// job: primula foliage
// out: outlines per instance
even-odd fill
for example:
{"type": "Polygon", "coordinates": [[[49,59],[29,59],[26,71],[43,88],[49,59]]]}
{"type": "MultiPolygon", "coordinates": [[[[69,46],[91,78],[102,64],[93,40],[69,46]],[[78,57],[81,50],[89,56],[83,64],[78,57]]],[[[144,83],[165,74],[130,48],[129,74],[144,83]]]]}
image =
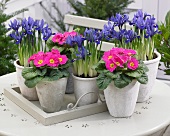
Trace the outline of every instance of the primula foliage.
{"type": "Polygon", "coordinates": [[[24,78],[25,78],[25,82],[26,86],[30,88],[34,87],[41,81],[52,81],[57,80],[61,78],[68,77],[69,75],[68,68],[70,64],[66,55],[61,55],[59,51],[54,49],[53,48],[51,52],[45,52],[47,53],[42,52],[38,52],[38,53],[33,55],[29,58],[28,62],[32,64],[32,68],[24,68],[22,72],[23,79],[24,78]]]}
{"type": "Polygon", "coordinates": [[[17,46],[13,43],[11,38],[7,36],[8,29],[5,26],[5,22],[9,19],[15,15],[20,13],[24,11],[23,9],[23,11],[19,11],[15,13],[12,15],[6,15],[4,12],[6,4],[9,0],[2,0],[0,3],[0,76],[4,75],[5,74],[10,73],[15,71],[15,68],[13,64],[13,61],[16,60],[17,48],[17,46]]]}
{"type": "Polygon", "coordinates": [[[161,31],[161,35],[157,35],[155,38],[155,42],[156,48],[161,55],[161,62],[163,62],[166,68],[164,71],[166,72],[166,74],[170,75],[170,11],[169,11],[166,16],[165,18],[165,22],[164,23],[160,23],[159,26],[159,30],[161,31]]]}
{"type": "Polygon", "coordinates": [[[99,74],[99,76],[97,78],[97,84],[100,90],[102,90],[106,89],[109,84],[113,81],[114,81],[114,85],[119,88],[123,88],[129,84],[130,83],[135,79],[141,83],[142,84],[146,84],[148,80],[148,75],[147,77],[146,73],[148,70],[148,69],[144,64],[142,61],[138,61],[135,57],[136,53],[136,51],[129,49],[117,48],[113,48],[109,51],[105,52],[103,56],[101,61],[100,61],[95,65],[93,67],[99,74]]]}

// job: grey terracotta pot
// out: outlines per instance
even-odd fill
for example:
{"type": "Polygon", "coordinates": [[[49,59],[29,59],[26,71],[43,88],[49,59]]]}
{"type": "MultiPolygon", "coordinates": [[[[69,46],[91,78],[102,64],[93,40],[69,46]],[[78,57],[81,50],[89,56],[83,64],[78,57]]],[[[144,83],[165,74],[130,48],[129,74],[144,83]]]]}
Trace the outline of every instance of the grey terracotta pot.
{"type": "Polygon", "coordinates": [[[17,60],[14,62],[15,68],[16,66],[16,71],[18,83],[21,93],[26,99],[31,100],[38,100],[37,91],[36,93],[36,88],[35,87],[33,88],[29,88],[25,85],[24,81],[25,83],[25,80],[22,76],[22,71],[24,68],[24,67],[19,65],[19,60],[17,60]]]}
{"type": "Polygon", "coordinates": [[[39,100],[41,106],[44,111],[50,113],[58,111],[61,109],[63,102],[65,91],[66,90],[67,78],[61,78],[61,79],[54,81],[42,81],[37,84],[36,87],[39,100]]]}
{"type": "Polygon", "coordinates": [[[152,89],[155,83],[156,78],[158,69],[158,67],[161,57],[160,53],[156,52],[155,53],[157,56],[158,57],[152,60],[146,61],[144,61],[144,64],[148,67],[149,71],[147,72],[148,78],[148,83],[146,84],[141,84],[140,87],[139,91],[138,98],[137,102],[143,102],[149,99],[152,89]]]}
{"type": "Polygon", "coordinates": [[[78,105],[78,106],[82,106],[92,104],[97,102],[98,101],[98,97],[99,89],[97,85],[96,78],[98,77],[90,78],[83,78],[75,76],[72,73],[74,85],[74,93],[77,101],[78,100],[79,100],[78,105]]]}
{"type": "Polygon", "coordinates": [[[108,87],[104,90],[104,94],[106,102],[110,115],[114,117],[127,117],[132,115],[134,111],[136,104],[137,99],[139,90],[139,86],[140,86],[139,82],[136,81],[138,80],[133,80],[130,84],[125,87],[121,89],[120,89],[115,86],[113,81],[110,83],[108,87]]]}

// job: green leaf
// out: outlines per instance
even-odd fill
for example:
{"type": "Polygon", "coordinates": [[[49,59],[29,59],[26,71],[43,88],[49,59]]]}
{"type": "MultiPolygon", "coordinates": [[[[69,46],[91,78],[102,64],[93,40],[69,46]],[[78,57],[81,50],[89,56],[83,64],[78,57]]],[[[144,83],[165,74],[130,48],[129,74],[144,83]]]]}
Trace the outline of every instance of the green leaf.
{"type": "Polygon", "coordinates": [[[97,79],[97,84],[100,90],[102,90],[106,89],[109,84],[111,83],[112,79],[108,77],[103,74],[99,74],[98,78],[97,79]]]}
{"type": "Polygon", "coordinates": [[[61,70],[63,77],[68,77],[70,73],[69,74],[68,70],[64,69],[66,70],[62,70],[62,72],[61,70]]]}
{"type": "Polygon", "coordinates": [[[99,62],[92,66],[92,70],[93,68],[94,70],[99,67],[102,66],[104,66],[102,65],[106,63],[102,60],[99,61],[99,62]]]}
{"type": "Polygon", "coordinates": [[[24,68],[22,71],[22,75],[24,79],[29,80],[27,79],[31,79],[37,76],[38,74],[39,73],[35,72],[33,68],[24,68]]]}
{"type": "Polygon", "coordinates": [[[121,75],[122,79],[129,84],[130,83],[132,82],[133,78],[129,77],[125,75],[121,75]]]}
{"type": "Polygon", "coordinates": [[[143,68],[143,72],[148,72],[149,70],[147,66],[146,66],[142,60],[140,60],[139,63],[138,69],[142,70],[143,68]]]}
{"type": "Polygon", "coordinates": [[[73,48],[69,48],[68,50],[73,53],[75,52],[75,49],[73,48]]]}
{"type": "Polygon", "coordinates": [[[167,69],[163,71],[166,72],[166,75],[170,75],[170,69],[167,69]]]}
{"type": "Polygon", "coordinates": [[[47,72],[47,68],[46,68],[42,70],[41,76],[44,76],[47,72]]]}
{"type": "Polygon", "coordinates": [[[35,72],[28,72],[30,73],[26,73],[23,77],[24,79],[28,80],[33,78],[39,75],[35,72]]]}
{"type": "Polygon", "coordinates": [[[107,70],[106,70],[105,66],[105,62],[102,60],[101,59],[98,63],[92,66],[92,69],[96,70],[98,73],[105,73],[109,71],[107,70]]]}
{"type": "Polygon", "coordinates": [[[68,62],[65,64],[60,66],[59,69],[62,69],[69,68],[69,67],[71,64],[72,63],[68,62]]]}
{"type": "Polygon", "coordinates": [[[47,70],[47,68],[44,68],[42,71],[38,69],[36,71],[39,76],[44,76],[46,74],[47,70]]]}
{"type": "Polygon", "coordinates": [[[143,65],[143,68],[144,72],[148,72],[149,70],[147,66],[145,65],[143,65]]]}
{"type": "Polygon", "coordinates": [[[129,84],[130,83],[126,80],[124,80],[124,79],[121,75],[120,77],[115,79],[114,81],[114,85],[118,88],[123,88],[129,84]]]}
{"type": "Polygon", "coordinates": [[[147,84],[148,80],[148,76],[145,74],[144,73],[141,77],[137,78],[137,81],[141,83],[142,84],[147,84]]]}
{"type": "Polygon", "coordinates": [[[23,69],[22,72],[22,76],[30,72],[34,72],[35,70],[32,68],[27,68],[27,67],[23,69]]]}
{"type": "Polygon", "coordinates": [[[62,77],[58,75],[55,76],[51,77],[50,78],[51,82],[52,81],[58,80],[62,77]]]}
{"type": "Polygon", "coordinates": [[[51,69],[50,76],[51,77],[57,75],[59,72],[59,70],[57,69],[53,69],[52,71],[51,69]]]}
{"type": "Polygon", "coordinates": [[[144,72],[145,74],[145,69],[147,71],[148,70],[147,67],[146,67],[143,65],[140,66],[135,70],[127,72],[125,74],[131,77],[137,78],[142,76],[143,74],[144,72]]]}
{"type": "Polygon", "coordinates": [[[32,88],[36,86],[37,83],[41,81],[43,77],[36,77],[34,78],[29,80],[25,80],[25,84],[28,88],[32,88]]]}
{"type": "Polygon", "coordinates": [[[66,48],[62,47],[54,46],[53,49],[56,49],[60,51],[61,52],[66,48]]]}
{"type": "Polygon", "coordinates": [[[111,73],[109,70],[106,74],[106,76],[112,79],[118,78],[120,76],[121,72],[111,73]]]}
{"type": "Polygon", "coordinates": [[[54,81],[51,77],[46,76],[43,78],[42,79],[41,81],[54,81]]]}
{"type": "Polygon", "coordinates": [[[170,35],[170,32],[166,32],[164,35],[165,40],[169,40],[168,39],[170,35]]]}

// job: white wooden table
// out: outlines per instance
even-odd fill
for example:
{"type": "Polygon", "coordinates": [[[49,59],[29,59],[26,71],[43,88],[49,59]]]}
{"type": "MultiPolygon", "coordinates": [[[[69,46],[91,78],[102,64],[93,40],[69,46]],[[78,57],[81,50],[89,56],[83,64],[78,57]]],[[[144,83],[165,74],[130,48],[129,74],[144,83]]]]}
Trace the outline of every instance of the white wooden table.
{"type": "Polygon", "coordinates": [[[67,136],[67,135],[71,136],[75,136],[79,135],[84,136],[126,136],[142,135],[143,136],[152,134],[164,128],[170,124],[170,87],[163,83],[164,82],[157,81],[152,92],[150,99],[146,102],[137,104],[134,113],[131,117],[127,118],[114,118],[110,116],[108,112],[106,112],[89,116],[57,124],[49,126],[44,126],[36,121],[34,118],[24,111],[19,107],[13,103],[3,95],[3,88],[11,86],[17,84],[16,76],[15,72],[7,75],[0,77],[0,135],[4,134],[8,135],[23,136],[54,136],[59,135],[67,136]]]}

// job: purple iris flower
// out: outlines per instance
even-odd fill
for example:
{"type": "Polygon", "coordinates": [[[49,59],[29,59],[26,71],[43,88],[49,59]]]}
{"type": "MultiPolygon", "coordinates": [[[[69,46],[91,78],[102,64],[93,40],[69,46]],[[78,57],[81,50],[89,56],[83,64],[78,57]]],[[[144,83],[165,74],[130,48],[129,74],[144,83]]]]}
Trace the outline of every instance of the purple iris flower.
{"type": "Polygon", "coordinates": [[[147,38],[151,37],[151,38],[156,34],[161,32],[159,31],[158,30],[158,25],[156,24],[154,24],[150,26],[147,26],[146,31],[145,38],[147,38]]]}
{"type": "Polygon", "coordinates": [[[126,38],[125,42],[128,43],[132,42],[133,40],[140,37],[141,36],[137,36],[137,33],[132,30],[128,30],[128,32],[127,30],[124,36],[126,38]]]}
{"type": "Polygon", "coordinates": [[[147,20],[149,19],[151,21],[153,22],[151,23],[155,22],[155,18],[154,17],[150,17],[152,16],[146,13],[143,13],[142,10],[138,10],[136,13],[135,15],[134,13],[134,16],[131,22],[130,20],[129,23],[131,25],[133,25],[137,27],[137,29],[143,30],[147,27],[148,23],[147,20]]]}
{"type": "Polygon", "coordinates": [[[52,34],[52,32],[51,28],[48,27],[48,25],[42,29],[43,40],[47,41],[52,34]]]}
{"type": "Polygon", "coordinates": [[[69,46],[73,46],[77,44],[79,46],[77,47],[82,47],[82,42],[83,44],[84,39],[81,35],[71,36],[69,35],[66,40],[66,44],[71,45],[69,46]]]}
{"type": "Polygon", "coordinates": [[[22,37],[18,32],[17,30],[16,32],[12,32],[14,33],[9,34],[10,37],[14,39],[16,44],[20,44],[22,40],[22,37]]]}
{"type": "Polygon", "coordinates": [[[87,41],[94,42],[98,45],[98,43],[99,45],[101,41],[103,36],[102,37],[103,33],[103,32],[97,29],[94,29],[90,28],[89,30],[87,27],[84,33],[84,36],[87,41]]]}
{"type": "Polygon", "coordinates": [[[83,39],[81,35],[77,35],[73,37],[75,42],[77,43],[78,47],[82,47],[82,45],[85,39],[84,38],[83,39]]]}
{"type": "Polygon", "coordinates": [[[17,31],[21,25],[20,21],[17,21],[15,18],[12,23],[12,21],[10,21],[10,22],[8,30],[14,29],[13,30],[17,31]]]}
{"type": "Polygon", "coordinates": [[[86,57],[88,53],[87,54],[87,49],[83,46],[78,48],[78,53],[75,55],[79,58],[77,59],[85,59],[85,55],[86,57]]]}
{"type": "Polygon", "coordinates": [[[52,34],[52,31],[48,26],[47,24],[44,28],[44,20],[38,21],[34,21],[34,19],[30,17],[27,18],[29,19],[24,18],[21,22],[21,23],[15,19],[13,22],[11,21],[12,22],[8,25],[10,26],[9,30],[12,29],[15,31],[13,32],[9,35],[9,36],[15,40],[16,44],[22,43],[21,42],[23,37],[28,38],[29,41],[33,43],[32,44],[33,46],[34,42],[38,42],[35,40],[34,41],[35,31],[38,30],[39,34],[43,36],[43,40],[47,41],[52,34]],[[20,32],[18,31],[21,26],[21,30],[20,32]]]}
{"type": "Polygon", "coordinates": [[[115,18],[113,15],[110,19],[110,21],[114,22],[114,26],[118,26],[120,30],[121,28],[122,30],[122,26],[126,23],[129,22],[129,16],[126,14],[122,15],[118,13],[117,12],[115,18]]]}
{"type": "Polygon", "coordinates": [[[84,59],[87,54],[87,50],[86,49],[83,45],[83,43],[85,39],[86,38],[84,38],[80,35],[71,36],[69,35],[66,40],[66,44],[70,45],[71,46],[77,45],[78,47],[78,53],[76,53],[77,58],[72,60],[72,62],[73,62],[80,59],[84,59]]]}
{"type": "Polygon", "coordinates": [[[134,17],[139,18],[144,18],[144,15],[142,10],[138,10],[136,13],[135,15],[134,13],[134,17]]]}
{"type": "Polygon", "coordinates": [[[151,17],[147,17],[145,21],[147,27],[148,26],[155,25],[156,24],[155,19],[153,16],[151,17]]]}
{"type": "Polygon", "coordinates": [[[73,41],[73,37],[69,35],[66,40],[66,44],[67,44],[71,46],[73,46],[75,43],[75,41],[73,41]]]}
{"type": "Polygon", "coordinates": [[[34,22],[33,18],[29,17],[27,21],[27,19],[23,19],[22,22],[22,26],[25,30],[27,34],[32,35],[33,33],[34,22]]]}
{"type": "Polygon", "coordinates": [[[42,31],[44,25],[44,21],[43,18],[40,22],[40,20],[36,20],[34,23],[35,29],[36,30],[42,31]]]}
{"type": "Polygon", "coordinates": [[[136,22],[136,25],[138,29],[144,30],[145,28],[145,22],[143,18],[138,18],[136,22]]]}
{"type": "Polygon", "coordinates": [[[113,36],[113,38],[118,39],[116,40],[122,41],[123,38],[125,33],[126,33],[126,30],[124,29],[117,32],[116,30],[113,36]]]}
{"type": "Polygon", "coordinates": [[[115,32],[114,27],[114,23],[110,21],[108,21],[108,23],[104,25],[103,32],[102,30],[104,37],[105,38],[107,39],[105,40],[110,40],[111,39],[114,32],[115,32]]]}

